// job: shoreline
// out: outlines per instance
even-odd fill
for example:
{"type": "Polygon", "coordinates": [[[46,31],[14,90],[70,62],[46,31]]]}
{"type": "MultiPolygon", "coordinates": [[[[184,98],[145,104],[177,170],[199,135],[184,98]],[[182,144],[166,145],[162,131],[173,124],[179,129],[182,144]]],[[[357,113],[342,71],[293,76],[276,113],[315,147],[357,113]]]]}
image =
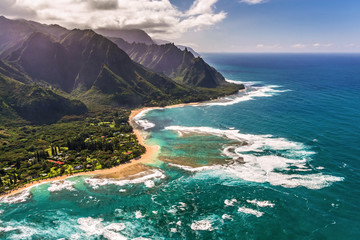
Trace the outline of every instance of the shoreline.
{"type": "Polygon", "coordinates": [[[0,195],[0,199],[4,197],[8,197],[19,193],[25,190],[41,184],[50,183],[48,182],[67,180],[65,179],[80,176],[85,176],[108,175],[115,174],[118,172],[122,172],[123,175],[127,175],[126,172],[126,168],[134,168],[135,164],[141,166],[152,161],[158,152],[160,147],[156,145],[148,145],[145,143],[144,132],[141,130],[135,128],[132,123],[132,119],[138,114],[144,110],[149,108],[145,108],[137,109],[131,111],[129,118],[129,124],[133,127],[133,131],[137,138],[140,144],[146,148],[146,152],[139,157],[141,158],[137,160],[133,159],[128,162],[112,168],[85,172],[81,172],[70,175],[65,175],[52,178],[49,178],[28,183],[13,190],[4,193],[4,194],[0,195]]]}
{"type": "MultiPolygon", "coordinates": [[[[159,145],[147,145],[145,142],[145,131],[135,128],[132,122],[133,118],[142,112],[146,110],[161,109],[161,107],[144,107],[142,108],[132,110],[129,119],[129,124],[133,127],[133,131],[137,138],[140,144],[146,148],[146,152],[139,157],[141,158],[137,160],[133,159],[128,162],[112,168],[92,171],[86,172],[81,172],[70,175],[65,175],[52,178],[49,178],[28,183],[13,190],[6,192],[0,196],[0,198],[12,196],[18,194],[27,189],[30,189],[35,186],[55,181],[61,181],[65,180],[69,178],[80,176],[87,176],[106,175],[113,175],[121,172],[121,175],[128,176],[133,174],[126,174],[126,167],[131,169],[130,173],[135,170],[133,169],[139,166],[141,168],[144,164],[148,163],[152,163],[157,154],[160,149],[159,145]]],[[[185,106],[190,105],[197,105],[201,102],[194,102],[194,103],[171,105],[163,108],[172,108],[185,106]]]]}
{"type": "MultiPolygon", "coordinates": [[[[113,176],[117,174],[120,176],[130,176],[134,174],[126,174],[126,168],[129,168],[132,173],[136,167],[143,169],[143,166],[147,163],[152,163],[155,158],[159,152],[161,146],[155,145],[148,145],[144,142],[146,141],[145,136],[146,132],[144,130],[138,129],[133,125],[133,118],[139,114],[144,111],[149,111],[157,109],[166,109],[200,105],[201,104],[218,100],[219,99],[215,99],[215,100],[200,102],[183,103],[179,104],[171,105],[163,107],[144,107],[136,109],[131,110],[129,117],[129,124],[133,127],[133,131],[137,138],[140,144],[146,148],[146,152],[139,157],[141,158],[137,160],[133,159],[128,162],[112,168],[92,171],[86,172],[81,172],[70,175],[66,175],[35,181],[24,185],[0,195],[0,200],[5,197],[7,197],[18,194],[27,189],[30,189],[35,186],[55,181],[61,181],[65,180],[69,178],[80,176],[89,176],[104,175],[104,177],[109,176],[113,176]]],[[[247,89],[240,89],[239,92],[247,89]]]]}

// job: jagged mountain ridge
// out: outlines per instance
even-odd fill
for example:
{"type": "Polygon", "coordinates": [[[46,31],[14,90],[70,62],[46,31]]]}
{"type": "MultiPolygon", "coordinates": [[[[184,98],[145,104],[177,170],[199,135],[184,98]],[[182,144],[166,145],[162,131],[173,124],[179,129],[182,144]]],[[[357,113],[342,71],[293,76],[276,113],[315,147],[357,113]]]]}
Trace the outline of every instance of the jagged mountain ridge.
{"type": "Polygon", "coordinates": [[[156,44],[150,45],[135,43],[131,44],[120,38],[109,38],[129,55],[131,59],[149,68],[154,71],[165,75],[173,79],[179,83],[196,87],[215,88],[219,86],[227,84],[224,77],[213,68],[206,63],[202,58],[198,57],[197,58],[186,48],[182,50],[172,43],[157,45],[156,44]]]}
{"type": "MultiPolygon", "coordinates": [[[[50,113],[51,120],[58,119],[65,114],[80,114],[86,110],[68,112],[59,107],[61,102],[70,109],[74,109],[77,105],[85,106],[68,99],[79,99],[89,107],[132,107],[144,105],[161,105],[206,100],[233,93],[242,87],[229,84],[222,86],[221,74],[214,75],[213,69],[200,59],[196,58],[187,50],[182,51],[171,44],[167,45],[168,50],[166,56],[173,56],[169,59],[163,56],[163,46],[150,45],[159,49],[159,59],[153,67],[162,67],[162,74],[157,73],[132,60],[117,44],[105,37],[96,33],[92,30],[66,29],[56,25],[46,25],[24,20],[10,20],[3,17],[0,20],[0,42],[3,51],[0,55],[0,73],[3,79],[11,79],[11,81],[2,81],[3,88],[16,93],[16,89],[27,89],[21,91],[25,96],[29,95],[31,99],[36,99],[39,95],[39,104],[35,104],[35,111],[40,113],[37,119],[30,115],[21,115],[24,119],[41,122],[41,118],[46,119],[45,112],[36,108],[40,105],[50,113]],[[58,115],[52,112],[49,106],[60,111],[58,115]],[[32,88],[38,88],[35,92],[41,94],[30,94],[32,88]],[[176,79],[180,76],[186,76],[187,81],[176,79]],[[206,78],[219,78],[219,81],[212,81],[206,78]],[[199,76],[190,76],[190,72],[199,76]],[[49,105],[44,103],[47,98],[49,105]]],[[[19,114],[19,109],[26,114],[28,108],[10,107],[8,103],[9,95],[5,96],[6,92],[0,92],[2,110],[19,114]]],[[[148,46],[143,43],[138,46],[148,46]]]]}
{"type": "Polygon", "coordinates": [[[10,54],[6,59],[10,63],[27,73],[32,78],[58,88],[70,94],[74,92],[81,95],[102,94],[108,95],[112,93],[108,104],[135,106],[140,104],[152,97],[161,98],[165,98],[177,91],[184,93],[188,92],[185,88],[177,84],[171,80],[150,72],[146,69],[138,64],[134,63],[125,52],[118,48],[113,42],[91,30],[82,30],[76,29],[69,32],[58,42],[49,36],[38,32],[33,33],[18,49],[10,54]],[[106,82],[109,86],[103,83],[106,82]]]}

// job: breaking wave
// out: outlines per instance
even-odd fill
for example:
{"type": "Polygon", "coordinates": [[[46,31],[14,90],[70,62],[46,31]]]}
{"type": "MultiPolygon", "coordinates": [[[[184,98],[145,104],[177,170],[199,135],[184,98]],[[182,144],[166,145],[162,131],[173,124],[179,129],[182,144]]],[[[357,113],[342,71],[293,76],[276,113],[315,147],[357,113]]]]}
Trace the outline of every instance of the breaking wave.
{"type": "Polygon", "coordinates": [[[158,169],[153,169],[148,171],[146,171],[129,177],[133,178],[131,179],[120,180],[112,179],[108,179],[90,178],[86,179],[85,182],[95,189],[101,186],[112,184],[112,185],[123,186],[129,184],[136,184],[143,183],[146,187],[150,188],[155,186],[154,179],[164,179],[166,176],[162,170],[158,169]]]}
{"type": "Polygon", "coordinates": [[[74,188],[75,182],[73,182],[65,180],[61,180],[59,181],[55,181],[51,182],[51,185],[48,189],[49,192],[55,192],[59,191],[64,190],[74,191],[76,189],[74,188]]]}
{"type": "MultiPolygon", "coordinates": [[[[320,189],[328,186],[335,182],[344,180],[343,178],[320,173],[318,169],[314,169],[309,165],[309,161],[314,152],[310,150],[304,145],[300,143],[290,141],[284,138],[277,138],[270,135],[263,135],[243,134],[236,130],[224,130],[207,127],[193,127],[169,126],[164,129],[178,132],[179,136],[184,136],[184,134],[192,134],[213,135],[236,141],[238,144],[225,147],[222,152],[223,155],[234,160],[231,164],[194,168],[181,166],[182,169],[192,172],[211,172],[211,176],[223,176],[239,178],[247,181],[261,183],[269,183],[272,185],[279,185],[290,188],[301,186],[311,189],[320,189]]],[[[179,167],[179,165],[171,164],[172,166],[179,167]]]]}
{"type": "Polygon", "coordinates": [[[113,240],[126,240],[127,238],[121,234],[119,232],[125,229],[125,225],[121,223],[112,223],[106,226],[104,225],[103,220],[102,218],[95,219],[91,217],[86,217],[88,218],[79,218],[78,220],[79,228],[83,231],[84,231],[87,236],[101,236],[106,239],[113,240]]]}
{"type": "Polygon", "coordinates": [[[238,84],[244,84],[246,87],[246,89],[240,92],[234,96],[225,97],[218,100],[203,104],[209,106],[227,106],[236,104],[241,102],[246,101],[252,100],[259,97],[270,97],[278,94],[279,93],[291,91],[292,90],[282,89],[278,89],[282,87],[281,86],[275,85],[259,86],[257,82],[244,82],[229,80],[227,79],[226,81],[231,83],[238,84]]]}
{"type": "Polygon", "coordinates": [[[13,195],[11,195],[0,198],[0,203],[4,203],[11,204],[19,203],[27,201],[31,196],[30,188],[22,191],[13,195]]]}
{"type": "Polygon", "coordinates": [[[212,225],[211,221],[207,220],[199,220],[201,221],[196,221],[191,224],[191,228],[192,230],[203,231],[213,231],[212,225]]]}
{"type": "Polygon", "coordinates": [[[145,119],[142,119],[147,113],[155,109],[152,108],[150,109],[146,109],[137,114],[134,118],[133,116],[133,121],[144,130],[147,130],[152,128],[156,126],[155,124],[145,119]]]}
{"type": "Polygon", "coordinates": [[[276,205],[274,204],[269,201],[259,201],[255,199],[253,200],[247,200],[247,202],[258,206],[259,207],[273,207],[276,205]]]}
{"type": "Polygon", "coordinates": [[[238,212],[243,212],[241,213],[249,214],[253,215],[257,217],[261,217],[263,214],[263,212],[260,212],[260,211],[249,208],[244,207],[240,207],[238,210],[238,212]]]}

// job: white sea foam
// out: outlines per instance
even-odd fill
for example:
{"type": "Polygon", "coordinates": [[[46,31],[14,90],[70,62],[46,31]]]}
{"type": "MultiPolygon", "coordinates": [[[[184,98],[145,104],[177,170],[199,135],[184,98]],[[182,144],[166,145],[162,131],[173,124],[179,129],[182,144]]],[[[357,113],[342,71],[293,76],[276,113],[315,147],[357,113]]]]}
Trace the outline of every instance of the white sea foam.
{"type": "Polygon", "coordinates": [[[140,212],[142,211],[136,211],[135,214],[135,218],[137,219],[146,217],[140,212]]]}
{"type": "Polygon", "coordinates": [[[123,186],[129,184],[137,184],[141,183],[148,184],[146,185],[150,187],[151,183],[146,181],[156,179],[162,179],[166,177],[163,171],[159,169],[152,169],[145,172],[142,172],[138,174],[132,176],[130,177],[134,179],[119,180],[111,179],[107,179],[89,178],[85,180],[85,182],[94,188],[99,188],[97,187],[111,184],[119,186],[123,186]]]}
{"type": "Polygon", "coordinates": [[[37,233],[39,232],[34,228],[26,226],[17,226],[15,227],[7,228],[7,230],[14,231],[20,232],[18,233],[20,234],[15,234],[9,237],[9,239],[32,239],[32,236],[37,233]],[[11,229],[13,230],[10,230],[11,229]]]}
{"type": "Polygon", "coordinates": [[[51,182],[51,185],[48,189],[49,192],[54,192],[64,190],[74,191],[76,189],[74,188],[75,182],[65,180],[61,180],[59,181],[55,181],[51,182]]]}
{"type": "Polygon", "coordinates": [[[185,209],[187,205],[185,203],[181,202],[179,202],[179,204],[178,208],[183,211],[185,211],[185,209]]]}
{"type": "Polygon", "coordinates": [[[155,109],[156,108],[152,109],[154,108],[151,108],[143,110],[142,111],[137,114],[137,115],[132,118],[135,120],[137,120],[142,118],[149,112],[155,109]]]}
{"type": "Polygon", "coordinates": [[[211,167],[210,166],[198,167],[195,168],[188,166],[181,165],[177,164],[170,163],[167,165],[175,167],[191,172],[197,172],[211,169],[211,167]]]}
{"type": "Polygon", "coordinates": [[[127,238],[117,232],[124,229],[125,225],[121,224],[113,223],[107,226],[104,226],[103,221],[103,219],[99,218],[100,219],[96,219],[89,217],[85,218],[79,218],[78,220],[79,228],[85,232],[87,236],[102,236],[107,239],[112,240],[118,239],[119,240],[123,240],[127,239],[127,238]]]}
{"type": "Polygon", "coordinates": [[[164,129],[178,132],[180,136],[180,134],[197,134],[212,135],[221,137],[241,142],[241,143],[245,143],[248,145],[244,145],[239,148],[242,152],[248,151],[252,151],[261,152],[267,149],[280,150],[285,150],[290,148],[295,149],[302,149],[303,145],[299,143],[289,141],[283,138],[275,138],[271,135],[264,135],[242,134],[237,130],[225,130],[217,129],[209,127],[193,127],[173,126],[169,126],[164,129]]]}
{"type": "Polygon", "coordinates": [[[274,204],[269,201],[259,201],[255,199],[253,200],[247,200],[247,202],[258,206],[261,207],[273,207],[276,205],[274,204]]]}
{"type": "Polygon", "coordinates": [[[145,130],[151,129],[152,128],[156,126],[155,124],[145,119],[142,119],[146,114],[155,109],[146,109],[142,111],[135,116],[134,116],[132,120],[138,125],[145,130]]]}
{"type": "Polygon", "coordinates": [[[246,214],[251,214],[257,216],[255,217],[260,217],[264,214],[261,212],[253,209],[242,207],[241,206],[238,210],[238,212],[242,212],[246,214]]]}
{"type": "Polygon", "coordinates": [[[99,218],[100,219],[96,219],[89,217],[85,218],[79,218],[77,222],[80,226],[78,227],[85,232],[86,232],[86,234],[90,236],[95,235],[102,235],[104,228],[104,227],[102,223],[103,219],[99,218]]]}
{"type": "Polygon", "coordinates": [[[167,212],[173,214],[175,214],[177,212],[176,205],[172,205],[174,206],[171,206],[167,212]]]}
{"type": "Polygon", "coordinates": [[[155,124],[147,120],[136,120],[135,122],[142,128],[145,130],[147,130],[152,128],[156,126],[155,124]]]}
{"type": "Polygon", "coordinates": [[[19,203],[27,201],[31,196],[30,188],[29,188],[13,195],[11,195],[0,198],[0,203],[4,203],[11,204],[19,203]]]}
{"type": "Polygon", "coordinates": [[[236,199],[232,199],[230,200],[226,199],[224,202],[226,206],[235,206],[233,205],[238,202],[237,201],[236,199]]]}
{"type": "Polygon", "coordinates": [[[81,239],[81,235],[79,233],[75,233],[71,235],[70,238],[72,240],[76,240],[81,239]]]}
{"type": "Polygon", "coordinates": [[[105,227],[105,229],[118,232],[124,230],[126,227],[124,223],[111,223],[111,224],[105,227]]]}
{"type": "Polygon", "coordinates": [[[257,84],[261,83],[257,81],[238,81],[227,79],[225,79],[227,82],[240,85],[241,84],[242,84],[246,86],[252,86],[256,84],[257,84]]]}
{"type": "Polygon", "coordinates": [[[223,155],[233,159],[242,159],[243,163],[233,162],[235,163],[225,166],[219,166],[201,167],[195,168],[173,164],[169,165],[181,168],[187,171],[194,172],[203,172],[201,171],[211,172],[211,176],[218,176],[223,178],[223,175],[240,178],[247,181],[262,183],[268,182],[273,185],[280,185],[284,187],[295,188],[293,187],[303,186],[310,189],[319,189],[331,185],[333,182],[342,181],[343,177],[337,177],[320,173],[313,173],[314,170],[307,164],[314,152],[307,150],[307,147],[300,143],[290,141],[283,138],[276,138],[271,135],[261,135],[243,134],[236,130],[224,130],[207,127],[196,127],[170,126],[165,129],[175,131],[182,135],[187,134],[214,135],[239,142],[239,144],[227,147],[222,151],[223,155]]]}
{"type": "Polygon", "coordinates": [[[195,222],[191,224],[191,229],[194,230],[209,231],[213,231],[212,225],[211,221],[207,220],[201,220],[199,221],[195,221],[195,222]]]}
{"type": "Polygon", "coordinates": [[[146,180],[148,181],[144,181],[146,182],[144,183],[146,187],[151,188],[155,186],[155,185],[154,181],[150,180],[146,180]]]}
{"type": "MultiPolygon", "coordinates": [[[[270,97],[282,92],[286,92],[291,90],[280,90],[281,86],[274,85],[262,86],[254,86],[248,85],[245,91],[242,91],[237,94],[238,95],[226,97],[219,100],[210,102],[203,105],[210,106],[225,106],[232,105],[245,101],[253,100],[254,98],[261,97],[270,97]]],[[[237,81],[231,81],[234,83],[237,81]]]]}
{"type": "Polygon", "coordinates": [[[11,226],[7,226],[5,227],[0,227],[0,232],[8,232],[13,231],[18,229],[11,226]]]}
{"type": "Polygon", "coordinates": [[[222,219],[227,220],[233,220],[232,216],[227,214],[223,214],[222,217],[222,219]]]}

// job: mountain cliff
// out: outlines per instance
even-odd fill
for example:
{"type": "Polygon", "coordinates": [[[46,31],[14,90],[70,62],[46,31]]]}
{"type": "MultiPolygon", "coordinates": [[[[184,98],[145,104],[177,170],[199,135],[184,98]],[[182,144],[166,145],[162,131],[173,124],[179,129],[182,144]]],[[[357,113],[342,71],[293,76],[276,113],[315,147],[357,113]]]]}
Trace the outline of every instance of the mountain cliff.
{"type": "Polygon", "coordinates": [[[196,58],[186,47],[182,50],[172,43],[157,45],[156,44],[150,45],[135,43],[131,44],[120,38],[109,38],[128,54],[131,58],[133,60],[158,73],[165,75],[173,79],[179,83],[195,87],[215,88],[224,85],[228,85],[223,76],[210,66],[202,59],[199,57],[196,58]]]}
{"type": "Polygon", "coordinates": [[[185,87],[181,86],[170,79],[150,72],[139,64],[133,62],[126,53],[116,46],[113,42],[91,30],[81,30],[75,29],[65,34],[61,40],[57,41],[50,36],[39,32],[35,32],[26,39],[21,46],[6,57],[6,61],[13,66],[27,74],[34,81],[40,84],[55,87],[73,96],[79,97],[88,104],[95,104],[121,106],[136,106],[150,101],[154,98],[159,99],[166,99],[178,97],[182,94],[186,94],[190,90],[185,87]]]}
{"type": "Polygon", "coordinates": [[[173,44],[157,45],[147,45],[143,43],[135,43],[131,44],[120,38],[109,39],[91,30],[68,30],[57,25],[46,25],[24,20],[10,20],[0,16],[0,75],[2,79],[0,95],[1,112],[19,116],[29,121],[42,123],[54,121],[68,114],[80,114],[86,111],[85,105],[91,109],[103,109],[107,107],[119,107],[156,106],[195,101],[207,100],[234,93],[243,87],[226,83],[222,75],[200,58],[195,58],[193,54],[186,49],[181,50],[173,44]],[[69,99],[77,99],[82,101],[74,101],[69,99]]]}

